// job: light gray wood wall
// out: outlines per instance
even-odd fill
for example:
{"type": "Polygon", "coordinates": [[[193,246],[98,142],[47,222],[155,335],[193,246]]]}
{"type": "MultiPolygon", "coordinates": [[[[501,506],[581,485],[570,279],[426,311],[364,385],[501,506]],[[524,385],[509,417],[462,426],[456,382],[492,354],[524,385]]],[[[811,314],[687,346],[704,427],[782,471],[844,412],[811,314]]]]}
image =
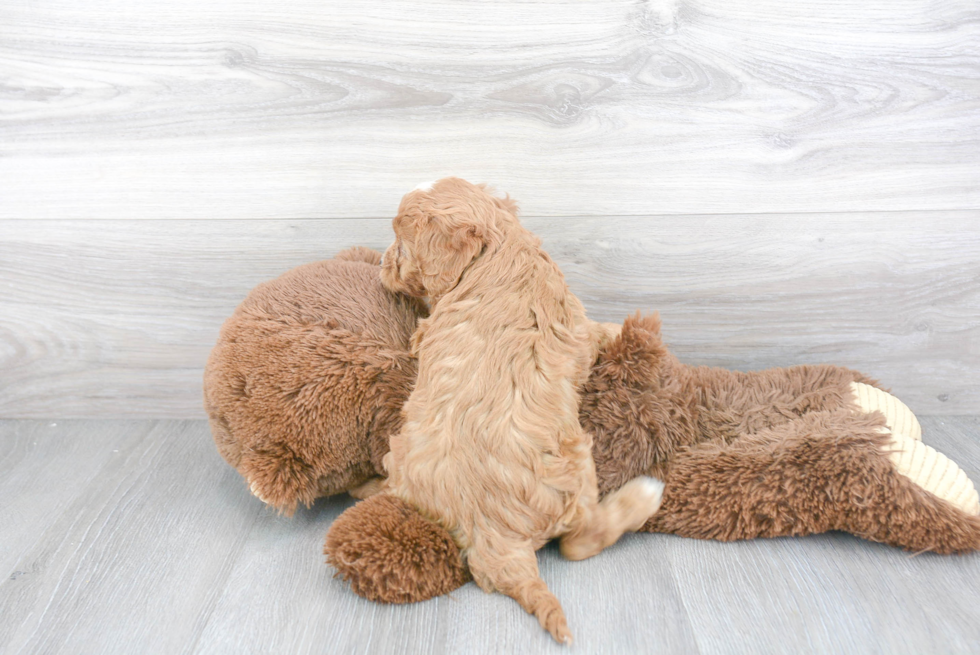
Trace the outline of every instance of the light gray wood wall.
{"type": "Polygon", "coordinates": [[[0,4],[0,417],[200,417],[200,373],[221,322],[252,286],[297,264],[327,257],[352,244],[383,247],[390,239],[389,221],[400,195],[420,181],[449,173],[492,183],[520,200],[529,226],[540,233],[595,318],[617,320],[638,309],[662,311],[667,340],[690,362],[746,369],[824,361],[854,366],[884,380],[919,413],[980,413],[980,10],[974,0],[927,0],[791,3],[774,0],[463,2],[148,0],[12,0],[0,4]]]}
{"type": "MultiPolygon", "coordinates": [[[[524,223],[539,233],[594,319],[618,321],[637,310],[661,312],[666,340],[684,361],[746,369],[824,362],[853,366],[881,379],[919,413],[976,413],[980,408],[980,211],[963,212],[569,218],[527,218],[524,223]]],[[[201,373],[221,323],[253,286],[301,263],[327,257],[354,243],[383,248],[390,239],[387,219],[356,220],[150,221],[4,221],[0,247],[0,337],[4,363],[0,397],[0,415],[11,417],[201,417],[201,373]]]]}
{"type": "Polygon", "coordinates": [[[980,141],[977,4],[975,0],[895,0],[788,2],[781,0],[575,0],[540,2],[301,0],[89,0],[9,0],[0,7],[0,63],[3,81],[2,216],[17,218],[332,217],[385,216],[414,184],[447,172],[496,183],[522,200],[531,216],[955,209],[980,206],[980,141]]]}

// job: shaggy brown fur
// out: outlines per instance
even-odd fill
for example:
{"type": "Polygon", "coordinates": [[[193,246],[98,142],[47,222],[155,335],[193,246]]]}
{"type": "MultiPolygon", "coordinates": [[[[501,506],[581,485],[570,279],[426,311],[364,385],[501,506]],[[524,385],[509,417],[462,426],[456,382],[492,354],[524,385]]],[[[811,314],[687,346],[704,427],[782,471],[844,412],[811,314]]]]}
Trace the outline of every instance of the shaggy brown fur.
{"type": "Polygon", "coordinates": [[[382,470],[381,459],[388,451],[388,437],[401,426],[400,412],[416,376],[416,363],[408,351],[410,336],[426,310],[422,302],[385,291],[379,280],[380,253],[357,247],[339,254],[335,259],[301,266],[255,288],[225,323],[206,366],[204,384],[205,406],[219,453],[246,478],[256,496],[290,515],[300,502],[309,505],[319,496],[339,493],[362,484],[382,470]]]}
{"type": "Polygon", "coordinates": [[[843,408],[850,395],[849,382],[876,383],[859,373],[835,366],[802,366],[747,373],[715,368],[685,366],[667,351],[660,337],[660,322],[658,316],[636,316],[626,320],[621,338],[603,352],[583,390],[581,419],[584,427],[596,436],[594,451],[601,493],[608,493],[639,473],[666,475],[675,454],[685,447],[707,442],[725,445],[761,430],[788,423],[811,411],[843,408]],[[624,406],[632,409],[625,421],[610,422],[607,417],[620,415],[624,406]]]}
{"type": "Polygon", "coordinates": [[[432,530],[434,524],[421,516],[415,508],[389,494],[378,494],[356,505],[356,512],[345,512],[334,522],[325,547],[330,553],[331,559],[355,574],[347,577],[356,593],[362,596],[389,603],[413,602],[421,595],[427,598],[449,593],[471,579],[469,571],[463,562],[459,548],[444,529],[432,530]],[[429,571],[428,575],[420,577],[414,574],[420,570],[429,571]]]}
{"type": "MultiPolygon", "coordinates": [[[[913,551],[958,552],[980,549],[980,521],[924,491],[897,472],[883,451],[883,438],[874,430],[881,421],[848,412],[847,380],[868,381],[860,374],[836,367],[800,367],[750,374],[687,367],[677,362],[662,344],[656,317],[628,318],[619,339],[605,346],[581,392],[581,422],[593,433],[598,485],[606,493],[641,471],[663,474],[666,484],[662,508],[644,530],[720,540],[807,534],[836,529],[913,551]]],[[[378,254],[360,250],[328,262],[304,266],[256,289],[227,323],[208,364],[205,389],[214,438],[222,455],[248,479],[264,479],[268,496],[287,508],[360,485],[378,472],[391,435],[400,425],[397,410],[408,396],[416,372],[407,344],[417,319],[426,315],[423,304],[386,293],[378,281],[378,254]],[[368,334],[367,342],[352,346],[351,336],[368,334]],[[242,466],[244,452],[250,452],[247,468],[242,466]],[[294,470],[323,472],[296,476],[294,470]]],[[[363,596],[386,602],[407,602],[445,593],[465,581],[458,549],[452,542],[446,530],[401,501],[378,497],[356,504],[332,524],[325,548],[328,560],[363,596]]]]}
{"type": "MultiPolygon", "coordinates": [[[[751,373],[683,366],[669,353],[661,341],[657,316],[635,317],[626,320],[620,338],[603,350],[582,393],[580,422],[595,435],[594,451],[600,489],[608,491],[641,472],[663,475],[666,483],[662,507],[642,529],[697,538],[727,540],[812,534],[836,529],[913,551],[953,553],[980,549],[980,518],[968,515],[925,491],[897,472],[884,451],[886,438],[877,431],[883,424],[882,416],[854,414],[848,384],[852,381],[874,383],[859,373],[835,366],[804,366],[751,373]]],[[[358,560],[385,544],[361,542],[362,552],[347,549],[345,562],[337,561],[328,543],[328,560],[352,582],[371,575],[358,560]]],[[[354,532],[380,517],[363,515],[359,504],[344,512],[350,521],[330,531],[331,543],[349,543],[354,532]]],[[[415,567],[403,577],[420,583],[432,576],[443,577],[442,566],[439,571],[415,567]]],[[[441,526],[429,522],[431,533],[442,534],[441,526]]],[[[419,592],[415,601],[429,597],[419,592]]]]}
{"type": "Polygon", "coordinates": [[[449,530],[477,584],[486,591],[500,591],[518,601],[558,642],[572,642],[562,607],[539,576],[535,552],[550,539],[560,537],[562,554],[574,560],[590,557],[615,541],[625,530],[637,530],[659,505],[661,487],[642,478],[628,483],[600,504],[589,438],[578,421],[578,391],[596,358],[600,331],[587,320],[581,303],[569,292],[559,269],[541,248],[539,240],[520,225],[512,208],[479,186],[450,177],[405,195],[393,224],[396,240],[386,253],[381,278],[389,290],[431,298],[432,316],[420,322],[412,344],[419,361],[416,385],[404,408],[405,421],[383,462],[389,476],[386,491],[416,507],[449,530]]]}

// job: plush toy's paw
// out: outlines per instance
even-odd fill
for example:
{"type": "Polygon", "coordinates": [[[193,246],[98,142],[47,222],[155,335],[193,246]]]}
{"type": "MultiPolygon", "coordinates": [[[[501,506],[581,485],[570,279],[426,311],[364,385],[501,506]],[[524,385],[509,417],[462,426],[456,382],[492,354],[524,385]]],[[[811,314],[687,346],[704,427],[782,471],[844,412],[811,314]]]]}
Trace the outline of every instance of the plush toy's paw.
{"type": "Polygon", "coordinates": [[[414,507],[388,494],[378,494],[349,508],[336,519],[327,534],[324,549],[327,560],[345,580],[349,581],[354,592],[370,600],[392,603],[417,602],[450,592],[471,579],[457,546],[445,529],[422,516],[414,507]]]}
{"type": "Polygon", "coordinates": [[[892,439],[887,452],[889,458],[899,472],[921,488],[946,501],[969,515],[980,515],[980,496],[965,472],[946,456],[920,441],[892,434],[892,439]]]}
{"type": "Polygon", "coordinates": [[[919,422],[909,408],[895,396],[867,384],[852,381],[850,388],[854,396],[855,402],[863,413],[869,414],[875,411],[881,412],[885,416],[887,428],[894,434],[921,441],[921,428],[919,422]]]}
{"type": "Polygon", "coordinates": [[[281,444],[270,444],[264,450],[252,449],[243,454],[239,470],[248,483],[250,491],[256,498],[289,516],[293,514],[299,503],[310,506],[317,496],[317,476],[312,466],[286,446],[281,444]]]}
{"type": "Polygon", "coordinates": [[[272,504],[268,498],[262,492],[257,482],[252,481],[249,486],[250,493],[256,498],[262,502],[266,504],[272,504]]]}

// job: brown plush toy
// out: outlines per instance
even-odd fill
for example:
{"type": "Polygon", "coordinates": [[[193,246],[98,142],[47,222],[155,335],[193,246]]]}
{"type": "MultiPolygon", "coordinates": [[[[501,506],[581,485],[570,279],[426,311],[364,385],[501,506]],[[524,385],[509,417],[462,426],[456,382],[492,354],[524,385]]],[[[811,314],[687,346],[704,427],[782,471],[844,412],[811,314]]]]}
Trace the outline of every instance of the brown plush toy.
{"type": "MultiPolygon", "coordinates": [[[[919,424],[908,408],[860,373],[834,366],[802,366],[751,373],[685,366],[670,354],[660,339],[658,317],[628,317],[618,338],[602,351],[581,394],[581,424],[592,433],[600,493],[608,493],[640,473],[665,480],[663,504],[642,530],[724,541],[840,530],[914,551],[959,552],[980,549],[980,499],[970,480],[951,460],[922,443],[919,424]]],[[[254,494],[282,511],[346,489],[359,496],[370,495],[389,436],[399,427],[398,406],[409,394],[415,369],[407,345],[415,320],[425,314],[422,305],[388,294],[377,281],[377,254],[362,249],[340,254],[336,260],[304,266],[255,289],[224,327],[204,377],[206,405],[220,453],[243,474],[254,494]]],[[[413,602],[449,592],[470,579],[458,550],[446,530],[404,503],[381,492],[348,509],[332,524],[324,547],[327,559],[360,595],[384,602],[413,602]]]]}
{"type": "Polygon", "coordinates": [[[409,340],[419,319],[428,313],[423,302],[386,291],[379,280],[380,253],[364,248],[351,248],[331,260],[303,265],[255,288],[225,323],[207,363],[204,379],[204,397],[213,437],[222,457],[242,474],[256,497],[291,516],[300,501],[308,506],[318,497],[353,491],[377,476],[392,433],[401,427],[400,413],[415,378],[416,363],[409,353],[409,340]]]}

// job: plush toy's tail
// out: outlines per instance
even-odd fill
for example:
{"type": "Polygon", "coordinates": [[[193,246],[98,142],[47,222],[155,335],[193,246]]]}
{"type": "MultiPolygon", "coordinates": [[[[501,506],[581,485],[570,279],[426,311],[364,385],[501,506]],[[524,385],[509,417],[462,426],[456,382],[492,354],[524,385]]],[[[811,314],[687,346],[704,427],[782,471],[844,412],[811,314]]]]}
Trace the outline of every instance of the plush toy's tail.
{"type": "Polygon", "coordinates": [[[327,534],[324,550],[328,563],[336,568],[337,574],[349,582],[354,592],[370,600],[391,603],[417,602],[451,592],[471,579],[470,573],[463,563],[459,549],[446,530],[437,524],[426,519],[413,507],[390,495],[382,493],[360,502],[342,513],[333,523],[327,534]]]}

